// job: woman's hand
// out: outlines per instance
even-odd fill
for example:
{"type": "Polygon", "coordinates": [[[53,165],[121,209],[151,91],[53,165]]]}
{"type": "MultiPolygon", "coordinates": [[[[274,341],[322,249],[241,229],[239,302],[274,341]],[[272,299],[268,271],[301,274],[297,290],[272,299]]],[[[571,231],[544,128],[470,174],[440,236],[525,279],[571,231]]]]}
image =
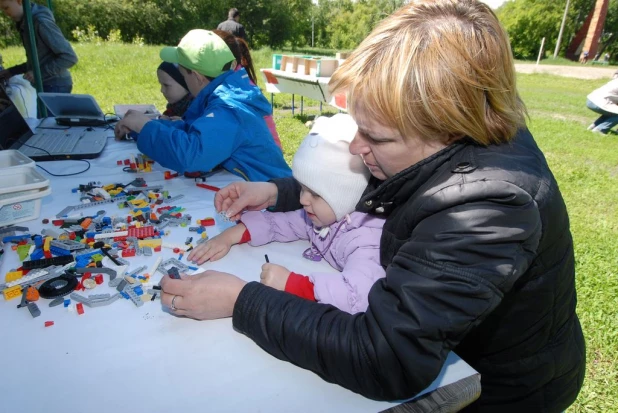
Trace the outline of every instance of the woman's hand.
{"type": "Polygon", "coordinates": [[[259,211],[268,207],[276,204],[278,192],[277,186],[273,183],[265,182],[235,182],[218,191],[215,197],[215,207],[218,212],[225,211],[228,218],[235,221],[239,220],[241,212],[245,210],[259,211]]]}
{"type": "Polygon", "coordinates": [[[179,280],[164,276],[161,281],[162,294],[161,299],[162,304],[170,308],[173,314],[184,316],[200,320],[206,320],[230,317],[239,294],[246,282],[231,274],[215,271],[207,271],[191,276],[184,276],[179,280]],[[175,310],[172,306],[172,299],[174,304],[175,310]]]}
{"type": "Polygon", "coordinates": [[[260,279],[262,284],[269,286],[278,290],[285,291],[285,287],[290,274],[290,270],[282,266],[275,264],[270,263],[262,264],[262,271],[260,275],[260,279]]]}

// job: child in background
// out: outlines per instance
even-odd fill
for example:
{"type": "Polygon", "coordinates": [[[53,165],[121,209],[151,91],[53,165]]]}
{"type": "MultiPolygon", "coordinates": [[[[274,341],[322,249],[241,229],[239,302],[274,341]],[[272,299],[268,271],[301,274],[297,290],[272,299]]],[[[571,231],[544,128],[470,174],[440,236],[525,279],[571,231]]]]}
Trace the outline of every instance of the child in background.
{"type": "Polygon", "coordinates": [[[365,311],[368,306],[367,295],[375,281],[385,276],[385,271],[380,264],[379,247],[384,220],[354,210],[367,184],[370,174],[360,156],[350,154],[349,145],[356,132],[357,126],[348,114],[338,114],[330,118],[318,118],[310,133],[303,141],[293,159],[292,173],[302,186],[300,199],[303,209],[284,213],[273,213],[265,211],[246,212],[241,216],[240,223],[194,249],[187,258],[199,264],[220,259],[228,253],[232,245],[248,242],[253,246],[263,245],[273,241],[289,242],[301,239],[309,240],[311,246],[302,254],[307,259],[319,261],[323,258],[341,274],[313,273],[306,276],[292,272],[284,267],[270,263],[262,265],[261,281],[266,285],[323,303],[334,305],[340,309],[352,313],[365,311]]]}
{"type": "MultiPolygon", "coordinates": [[[[235,36],[226,31],[219,30],[212,31],[222,38],[228,46],[236,59],[237,65],[235,70],[237,71],[243,68],[246,70],[252,85],[257,85],[257,81],[255,69],[248,45],[244,39],[235,36]]],[[[274,121],[273,116],[270,114],[264,117],[264,118],[276,144],[280,149],[282,148],[279,136],[274,121]]]]}
{"type": "Polygon", "coordinates": [[[184,78],[180,72],[177,64],[166,62],[162,62],[157,69],[157,77],[161,87],[161,92],[168,103],[165,110],[162,115],[168,118],[178,117],[182,117],[190,105],[194,98],[189,92],[188,87],[184,78]]]}
{"type": "MultiPolygon", "coordinates": [[[[70,44],[65,38],[55,22],[52,12],[47,7],[32,3],[31,13],[32,11],[33,30],[35,34],[35,41],[41,73],[44,92],[61,93],[71,93],[73,85],[72,79],[68,69],[77,63],[78,59],[70,44]]],[[[30,33],[24,13],[22,0],[0,0],[0,10],[15,22],[26,52],[27,62],[7,69],[0,72],[0,79],[6,79],[16,75],[23,74],[24,79],[34,84],[33,61],[30,50],[30,33]]]]}

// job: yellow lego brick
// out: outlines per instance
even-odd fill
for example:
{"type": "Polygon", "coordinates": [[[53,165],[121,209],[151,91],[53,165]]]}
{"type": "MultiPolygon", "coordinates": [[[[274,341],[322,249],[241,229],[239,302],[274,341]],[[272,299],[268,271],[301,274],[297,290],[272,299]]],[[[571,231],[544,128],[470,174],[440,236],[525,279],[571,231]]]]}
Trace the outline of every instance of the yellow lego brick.
{"type": "Polygon", "coordinates": [[[158,198],[157,194],[153,192],[149,192],[148,194],[148,198],[152,199],[156,199],[158,198]]]}
{"type": "Polygon", "coordinates": [[[53,238],[48,236],[49,237],[46,237],[44,241],[44,245],[43,250],[45,251],[49,251],[50,247],[50,244],[53,238]]]}
{"type": "Polygon", "coordinates": [[[205,230],[203,233],[202,231],[201,238],[206,239],[208,239],[208,236],[205,230]]]}
{"type": "Polygon", "coordinates": [[[5,276],[5,282],[8,283],[16,280],[22,277],[23,275],[23,271],[13,271],[11,272],[7,272],[5,276]]]}
{"type": "Polygon", "coordinates": [[[123,190],[119,189],[112,189],[114,190],[109,190],[108,192],[111,196],[115,196],[123,190]]]}
{"type": "Polygon", "coordinates": [[[20,285],[16,285],[14,286],[3,290],[3,294],[6,301],[10,300],[21,296],[22,290],[21,286],[20,285]]]}
{"type": "Polygon", "coordinates": [[[127,201],[127,202],[133,205],[137,205],[143,202],[143,200],[141,199],[134,199],[127,201]]]}
{"type": "Polygon", "coordinates": [[[110,184],[103,186],[103,189],[109,193],[109,191],[114,189],[117,186],[114,184],[110,184]]]}
{"type": "Polygon", "coordinates": [[[162,240],[163,239],[160,238],[156,239],[138,240],[138,245],[140,248],[144,247],[148,247],[155,248],[162,245],[162,240]]]}

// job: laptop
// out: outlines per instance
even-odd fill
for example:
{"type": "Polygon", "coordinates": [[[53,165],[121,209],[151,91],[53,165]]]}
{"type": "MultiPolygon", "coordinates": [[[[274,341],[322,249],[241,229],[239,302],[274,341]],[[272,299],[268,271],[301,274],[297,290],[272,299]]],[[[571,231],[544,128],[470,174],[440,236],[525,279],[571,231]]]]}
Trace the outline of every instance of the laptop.
{"type": "Polygon", "coordinates": [[[118,118],[122,119],[129,110],[137,111],[144,114],[152,119],[157,119],[161,114],[153,104],[125,104],[121,105],[114,105],[114,110],[118,118]]]}
{"type": "Polygon", "coordinates": [[[90,159],[98,157],[106,146],[109,131],[100,131],[87,130],[77,131],[69,129],[37,129],[34,134],[30,127],[6,93],[4,87],[0,85],[0,149],[13,149],[18,150],[35,161],[70,159],[90,159]]]}
{"type": "Polygon", "coordinates": [[[49,111],[51,116],[56,117],[56,123],[60,125],[71,126],[104,126],[108,124],[102,111],[93,96],[82,94],[54,93],[48,93],[42,92],[38,94],[39,99],[43,102],[49,111]]]}

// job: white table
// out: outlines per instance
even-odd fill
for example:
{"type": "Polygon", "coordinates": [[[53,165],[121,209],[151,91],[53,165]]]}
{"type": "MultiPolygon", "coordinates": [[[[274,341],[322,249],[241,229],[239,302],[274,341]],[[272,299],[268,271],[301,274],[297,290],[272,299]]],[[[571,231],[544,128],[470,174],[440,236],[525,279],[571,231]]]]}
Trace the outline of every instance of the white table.
{"type": "Polygon", "coordinates": [[[328,89],[328,84],[331,77],[318,77],[314,76],[288,72],[275,69],[260,69],[265,79],[266,91],[272,94],[277,93],[287,93],[292,94],[292,113],[294,113],[294,95],[301,95],[301,116],[303,109],[303,103],[302,98],[306,97],[326,103],[340,110],[347,111],[347,105],[346,96],[342,94],[331,95],[328,89]]]}
{"type": "MultiPolygon", "coordinates": [[[[370,400],[336,385],[325,382],[315,374],[274,358],[262,350],[247,337],[234,331],[230,319],[200,322],[171,315],[156,300],[137,307],[130,301],[122,299],[106,307],[87,308],[82,316],[67,311],[62,305],[52,308],[48,307],[49,300],[39,299],[40,317],[33,319],[26,308],[16,309],[19,299],[6,302],[0,297],[0,326],[3,354],[0,371],[0,411],[37,413],[158,412],[377,412],[398,405],[370,400]],[[44,321],[55,321],[53,326],[45,328],[44,321]]],[[[164,181],[162,168],[156,164],[154,173],[126,174],[115,162],[138,152],[133,142],[116,142],[110,138],[102,157],[91,161],[92,169],[78,176],[61,178],[52,177],[52,194],[44,199],[40,219],[24,223],[34,234],[51,225],[42,225],[41,219],[53,217],[66,206],[78,204],[78,194],[71,194],[71,188],[90,181],[126,183],[142,175],[149,185],[165,185],[172,195],[185,194],[175,205],[185,206],[195,219],[216,215],[213,205],[214,192],[195,187],[193,180],[182,178],[164,181]]],[[[319,265],[328,271],[328,264],[311,262],[300,257],[306,243],[296,242],[287,244],[272,244],[257,248],[246,245],[235,246],[223,260],[202,267],[230,272],[248,281],[257,281],[266,252],[271,260],[301,273],[319,265]]],[[[437,381],[430,389],[466,378],[478,381],[478,373],[452,353],[437,381]]],[[[81,170],[85,164],[75,161],[44,162],[46,169],[56,173],[69,173],[81,170]]],[[[207,179],[209,185],[222,186],[238,178],[224,171],[207,179]]],[[[177,226],[165,240],[182,244],[187,236],[196,234],[177,226]]],[[[15,252],[9,251],[0,268],[1,275],[19,265],[15,252]]],[[[105,208],[109,214],[127,215],[113,205],[82,210],[88,215],[105,208]]],[[[107,285],[109,277],[105,275],[105,283],[93,290],[79,293],[85,295],[116,291],[107,285]]],[[[129,258],[134,269],[142,263],[153,264],[155,256],[129,258]]],[[[216,235],[224,226],[208,227],[209,236],[216,235]]],[[[165,258],[177,256],[165,248],[162,253],[165,258]]],[[[154,281],[161,279],[158,272],[154,281]]]]}

